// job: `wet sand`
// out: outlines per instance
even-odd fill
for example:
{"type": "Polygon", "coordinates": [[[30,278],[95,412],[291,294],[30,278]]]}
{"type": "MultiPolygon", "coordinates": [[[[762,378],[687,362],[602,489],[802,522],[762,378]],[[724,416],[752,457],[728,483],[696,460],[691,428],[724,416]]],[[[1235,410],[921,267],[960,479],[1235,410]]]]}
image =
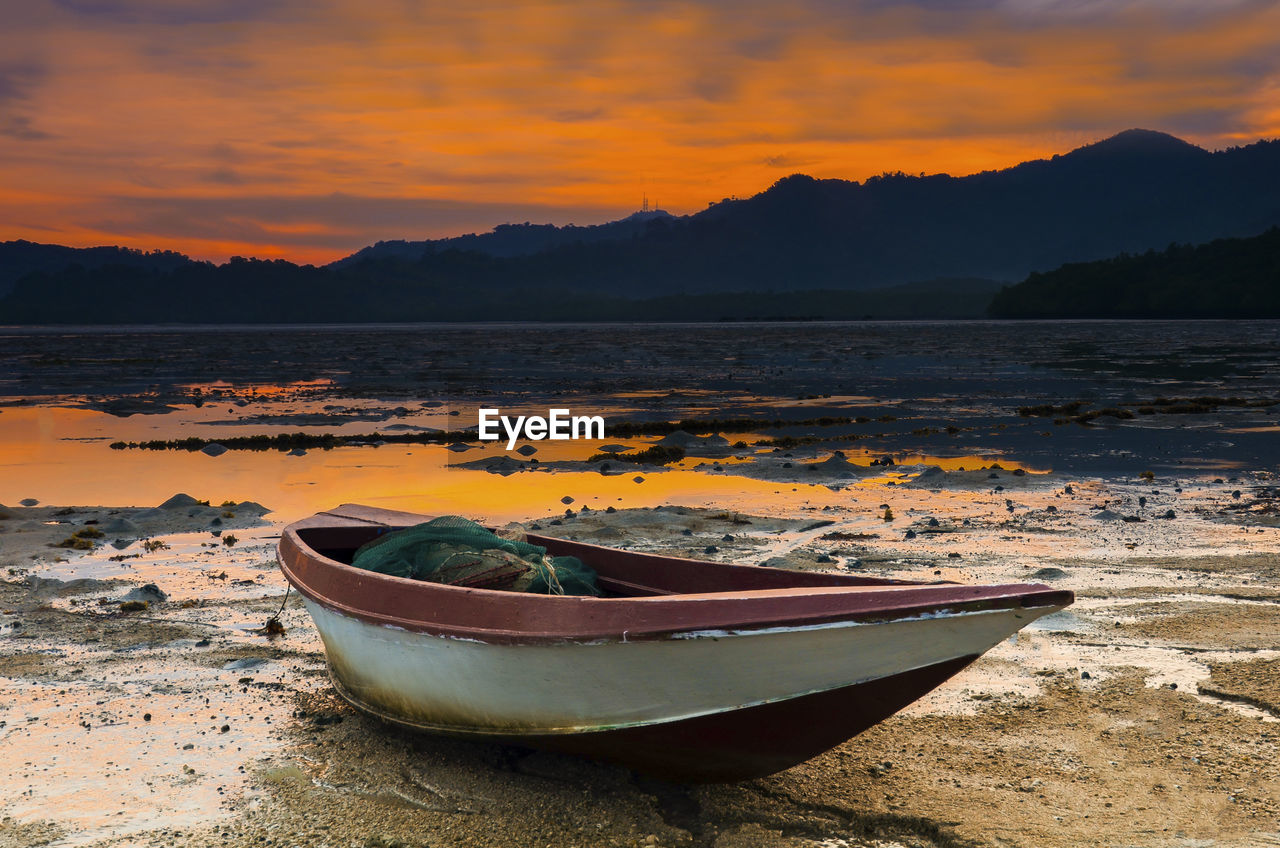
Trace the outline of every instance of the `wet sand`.
{"type": "Polygon", "coordinates": [[[899,715],[808,763],[774,776],[732,785],[688,786],[652,781],[619,768],[567,757],[404,733],[358,714],[332,694],[318,638],[294,594],[280,615],[286,633],[275,638],[259,629],[279,610],[285,587],[273,560],[278,524],[254,505],[178,503],[167,508],[3,507],[0,528],[0,760],[6,764],[0,845],[649,846],[897,846],[1254,845],[1280,842],[1280,536],[1270,478],[1097,479],[966,471],[919,476],[919,468],[899,478],[848,486],[768,514],[677,506],[607,511],[576,502],[528,520],[542,532],[632,548],[782,567],[979,582],[1037,580],[1078,591],[1077,604],[996,647],[968,670],[899,715]],[[126,520],[137,532],[104,534],[91,552],[47,547],[89,527],[124,526],[126,520]]]}

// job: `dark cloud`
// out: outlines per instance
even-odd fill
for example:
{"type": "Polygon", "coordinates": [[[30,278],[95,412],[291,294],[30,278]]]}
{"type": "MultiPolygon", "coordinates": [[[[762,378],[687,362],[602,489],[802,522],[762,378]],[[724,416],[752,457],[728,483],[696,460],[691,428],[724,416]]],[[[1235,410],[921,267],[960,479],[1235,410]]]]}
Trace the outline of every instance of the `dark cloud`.
{"type": "Polygon", "coordinates": [[[603,107],[580,109],[567,109],[556,111],[550,116],[553,120],[564,123],[584,122],[594,120],[606,116],[608,111],[603,107]]]}
{"type": "Polygon", "coordinates": [[[45,72],[42,66],[32,63],[22,63],[2,62],[0,66],[0,106],[13,101],[28,99],[34,86],[45,77],[45,72]]]}
{"type": "Polygon", "coordinates": [[[54,136],[38,129],[33,126],[30,119],[24,116],[13,115],[6,117],[0,117],[0,136],[8,137],[23,141],[36,141],[52,139],[54,136]]]}
{"type": "Polygon", "coordinates": [[[766,166],[774,168],[784,168],[791,169],[803,167],[813,163],[813,158],[797,156],[786,153],[765,157],[763,162],[766,166]]]}
{"type": "Polygon", "coordinates": [[[166,237],[352,251],[380,240],[403,238],[416,239],[486,231],[501,223],[537,222],[590,224],[621,216],[621,210],[597,207],[568,208],[534,204],[475,203],[440,199],[384,198],[337,193],[322,196],[202,198],[196,197],[116,197],[109,200],[113,218],[88,224],[99,231],[127,234],[139,239],[162,234],[166,237]]]}
{"type": "Polygon", "coordinates": [[[69,12],[103,21],[129,25],[144,24],[181,25],[237,22],[274,16],[283,7],[290,5],[283,0],[53,0],[55,5],[69,12]]]}
{"type": "Polygon", "coordinates": [[[207,182],[226,185],[238,185],[243,184],[244,180],[239,173],[230,168],[224,167],[220,167],[215,169],[207,174],[205,178],[207,182]]]}

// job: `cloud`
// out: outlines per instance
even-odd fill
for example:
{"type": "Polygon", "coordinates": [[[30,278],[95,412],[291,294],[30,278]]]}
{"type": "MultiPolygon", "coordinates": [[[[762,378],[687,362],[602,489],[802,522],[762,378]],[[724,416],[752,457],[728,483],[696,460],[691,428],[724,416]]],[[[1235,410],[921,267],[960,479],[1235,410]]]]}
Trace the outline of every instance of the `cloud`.
{"type": "Polygon", "coordinates": [[[24,116],[15,115],[6,117],[0,117],[0,135],[23,141],[41,141],[51,139],[55,137],[34,127],[30,119],[24,116]]]}
{"type": "Polygon", "coordinates": [[[44,67],[36,63],[23,63],[7,62],[0,64],[0,106],[13,101],[28,99],[34,88],[45,75],[44,67]]]}
{"type": "Polygon", "coordinates": [[[126,233],[135,238],[164,235],[197,241],[270,244],[306,248],[322,248],[335,254],[346,253],[377,241],[400,238],[418,240],[439,235],[486,231],[499,223],[543,222],[589,224],[620,216],[618,209],[594,207],[568,208],[531,204],[476,203],[430,198],[393,198],[336,193],[314,196],[277,196],[243,195],[229,197],[163,196],[118,196],[110,199],[111,216],[93,221],[91,226],[98,231],[126,233]]]}
{"type": "Polygon", "coordinates": [[[481,231],[505,220],[600,221],[632,209],[646,190],[674,212],[694,211],[725,195],[748,196],[775,181],[781,168],[856,180],[888,170],[968,173],[1050,155],[1133,126],[1171,131],[1209,148],[1280,134],[1280,5],[1261,1],[1208,3],[1185,0],[795,0],[598,0],[594,2],[489,0],[429,5],[400,0],[34,0],[7,11],[0,48],[0,228],[14,238],[36,214],[74,238],[184,248],[189,238],[211,257],[297,249],[309,257],[351,249],[368,240],[481,231]]]}
{"type": "Polygon", "coordinates": [[[236,23],[272,16],[288,5],[280,0],[53,0],[54,5],[66,11],[102,22],[125,25],[158,24],[166,26],[220,23],[236,23]]]}

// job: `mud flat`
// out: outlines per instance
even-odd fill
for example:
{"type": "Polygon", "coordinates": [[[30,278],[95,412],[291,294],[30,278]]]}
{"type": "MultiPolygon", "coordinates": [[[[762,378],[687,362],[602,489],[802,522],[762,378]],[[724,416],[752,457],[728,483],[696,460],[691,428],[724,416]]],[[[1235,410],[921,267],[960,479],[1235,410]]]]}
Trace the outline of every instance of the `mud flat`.
{"type": "Polygon", "coordinates": [[[970,581],[1037,580],[1077,590],[1078,604],[1005,642],[932,695],[846,744],[779,775],[732,785],[678,786],[576,758],[404,733],[356,713],[328,685],[320,643],[295,595],[288,596],[272,558],[278,528],[256,505],[187,503],[148,509],[0,507],[0,629],[0,846],[54,845],[577,846],[901,846],[1254,845],[1280,842],[1280,536],[1264,487],[1197,480],[1160,481],[1025,476],[999,492],[985,476],[847,488],[813,504],[768,513],[664,505],[649,509],[559,509],[529,521],[540,531],[618,546],[782,567],[970,581]],[[49,547],[86,528],[127,527],[138,532],[91,537],[91,550],[49,547]],[[277,612],[285,632],[273,635],[263,627],[277,612]]]}

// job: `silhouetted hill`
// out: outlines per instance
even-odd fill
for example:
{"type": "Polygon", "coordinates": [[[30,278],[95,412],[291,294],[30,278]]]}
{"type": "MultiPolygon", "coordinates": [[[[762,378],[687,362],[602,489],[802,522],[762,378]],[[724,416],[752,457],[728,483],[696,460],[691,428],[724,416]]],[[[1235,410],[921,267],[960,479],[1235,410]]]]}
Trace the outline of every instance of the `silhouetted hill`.
{"type": "Polygon", "coordinates": [[[1280,228],[1273,228],[1258,236],[1244,239],[1220,239],[1199,246],[1173,245],[1161,252],[1151,251],[1138,256],[1126,255],[1090,263],[1069,264],[1051,272],[1033,274],[1020,284],[1004,288],[992,301],[989,314],[1002,318],[1251,318],[1280,317],[1280,228]]]}
{"type": "Polygon", "coordinates": [[[365,262],[356,274],[352,269],[293,265],[287,262],[236,258],[222,266],[195,262],[167,272],[117,265],[88,270],[78,264],[52,274],[37,272],[22,279],[8,297],[0,299],[0,324],[290,323],[441,321],[530,321],[741,320],[847,318],[980,318],[999,282],[979,280],[941,280],[876,291],[742,292],[661,296],[643,299],[549,287],[475,285],[467,279],[430,278],[417,266],[384,259],[385,269],[365,262]]]}
{"type": "Polygon", "coordinates": [[[574,239],[534,252],[531,237],[512,249],[515,231],[566,235],[555,228],[505,228],[499,233],[437,243],[418,260],[434,274],[498,283],[505,279],[632,296],[765,289],[871,289],[924,279],[969,276],[1013,281],[1034,271],[1182,242],[1201,242],[1225,236],[1252,235],[1280,222],[1280,143],[1266,141],[1213,154],[1161,132],[1130,130],[1063,155],[964,177],[887,174],[860,183],[793,174],[750,200],[726,200],[692,216],[642,222],[627,238],[574,239]],[[462,253],[482,253],[485,261],[462,253]]]}
{"type": "Polygon", "coordinates": [[[553,248],[578,243],[590,243],[630,238],[642,232],[649,221],[674,217],[662,210],[635,212],[623,219],[603,224],[580,227],[572,224],[560,227],[550,224],[502,224],[485,234],[470,234],[445,239],[414,241],[398,240],[382,241],[332,263],[329,267],[344,267],[368,259],[394,258],[416,260],[425,254],[452,251],[471,251],[497,257],[510,257],[534,254],[553,248]]]}
{"type": "Polygon", "coordinates": [[[490,233],[422,243],[387,242],[324,268],[240,259],[219,267],[193,262],[162,269],[143,261],[30,272],[0,302],[0,322],[508,320],[729,317],[828,317],[873,314],[920,317],[967,314],[986,293],[945,285],[887,295],[882,290],[923,280],[1016,280],[1060,266],[1231,236],[1252,236],[1280,223],[1280,142],[1264,141],[1214,154],[1162,133],[1132,130],[1063,155],[964,177],[886,174],[860,183],[793,175],[748,200],[725,200],[689,217],[641,215],[595,227],[503,226],[490,233]]]}
{"type": "Polygon", "coordinates": [[[35,271],[58,272],[76,263],[86,268],[97,268],[107,265],[112,265],[169,270],[192,261],[180,253],[168,251],[145,252],[114,246],[76,248],[18,240],[0,243],[0,296],[10,291],[17,280],[35,271]]]}

